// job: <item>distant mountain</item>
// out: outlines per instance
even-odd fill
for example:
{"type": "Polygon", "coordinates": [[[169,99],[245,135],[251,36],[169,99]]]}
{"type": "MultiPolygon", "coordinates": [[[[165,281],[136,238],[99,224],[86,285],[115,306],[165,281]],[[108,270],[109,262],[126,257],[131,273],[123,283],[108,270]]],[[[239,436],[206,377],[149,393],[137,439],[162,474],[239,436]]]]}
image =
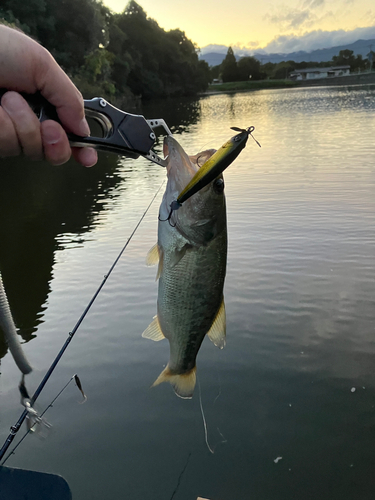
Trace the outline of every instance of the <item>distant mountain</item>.
{"type": "MultiPolygon", "coordinates": [[[[206,61],[209,65],[210,66],[216,66],[222,63],[226,55],[226,54],[219,53],[215,52],[209,52],[211,53],[202,54],[198,57],[201,59],[206,61]]],[[[236,56],[237,60],[241,57],[237,56],[236,56]]]]}
{"type": "MultiPolygon", "coordinates": [[[[309,61],[320,62],[331,61],[333,56],[338,55],[341,49],[342,50],[348,49],[353,51],[355,55],[361,55],[364,59],[370,51],[370,46],[372,45],[374,51],[375,45],[375,39],[369,40],[357,40],[356,42],[349,44],[337,46],[330,48],[313,50],[312,52],[301,51],[284,54],[279,53],[269,54],[262,52],[255,52],[243,50],[239,51],[234,50],[235,55],[237,60],[246,56],[253,56],[264,64],[268,62],[277,63],[290,60],[297,62],[309,61]]],[[[221,53],[217,52],[210,52],[204,53],[204,48],[202,54],[201,52],[200,58],[206,61],[211,66],[219,65],[224,59],[226,55],[226,51],[221,53]]]]}

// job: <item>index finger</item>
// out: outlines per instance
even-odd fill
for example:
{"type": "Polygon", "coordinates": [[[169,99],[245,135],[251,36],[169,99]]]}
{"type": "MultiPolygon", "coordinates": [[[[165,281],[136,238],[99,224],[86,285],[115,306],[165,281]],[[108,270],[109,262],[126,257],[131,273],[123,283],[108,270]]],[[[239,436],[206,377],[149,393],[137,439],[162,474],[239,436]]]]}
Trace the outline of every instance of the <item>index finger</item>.
{"type": "Polygon", "coordinates": [[[81,136],[86,136],[90,135],[90,129],[85,117],[83,98],[81,94],[66,74],[56,62],[50,53],[43,48],[40,53],[40,64],[35,73],[35,82],[37,87],[45,98],[56,107],[58,115],[66,131],[81,136]]]}

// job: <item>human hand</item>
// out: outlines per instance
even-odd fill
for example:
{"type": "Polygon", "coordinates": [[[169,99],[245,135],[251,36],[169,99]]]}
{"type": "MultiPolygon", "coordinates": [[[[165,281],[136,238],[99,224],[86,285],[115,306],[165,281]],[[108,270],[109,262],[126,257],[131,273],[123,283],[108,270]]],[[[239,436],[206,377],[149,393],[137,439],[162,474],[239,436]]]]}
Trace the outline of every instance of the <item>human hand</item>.
{"type": "Polygon", "coordinates": [[[65,131],[85,137],[91,133],[84,114],[83,99],[81,94],[57,63],[49,52],[36,42],[19,31],[0,25],[0,87],[10,90],[1,97],[0,118],[0,157],[13,156],[23,153],[32,160],[40,160],[44,158],[54,165],[60,165],[68,161],[71,155],[84,166],[93,166],[97,160],[97,152],[92,148],[71,148],[65,131]],[[41,123],[19,92],[35,94],[38,90],[48,101],[56,107],[58,115],[65,129],[58,123],[52,120],[47,120],[41,123]]]}

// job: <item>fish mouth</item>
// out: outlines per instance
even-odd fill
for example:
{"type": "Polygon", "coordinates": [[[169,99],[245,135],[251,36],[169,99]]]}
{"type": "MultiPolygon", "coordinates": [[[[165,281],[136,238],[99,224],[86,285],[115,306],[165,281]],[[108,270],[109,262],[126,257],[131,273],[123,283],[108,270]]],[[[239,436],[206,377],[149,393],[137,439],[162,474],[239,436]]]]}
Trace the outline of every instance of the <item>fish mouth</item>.
{"type": "Polygon", "coordinates": [[[178,194],[191,180],[199,169],[199,165],[191,161],[191,159],[174,137],[170,136],[165,136],[163,151],[167,160],[168,157],[167,171],[169,190],[176,200],[178,194]]]}

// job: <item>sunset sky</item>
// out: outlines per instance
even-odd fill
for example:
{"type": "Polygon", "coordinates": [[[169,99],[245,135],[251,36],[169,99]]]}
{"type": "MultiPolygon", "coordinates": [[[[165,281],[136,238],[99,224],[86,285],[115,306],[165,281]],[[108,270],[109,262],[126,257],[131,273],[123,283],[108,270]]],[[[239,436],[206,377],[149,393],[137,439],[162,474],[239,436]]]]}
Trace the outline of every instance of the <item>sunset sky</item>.
{"type": "MultiPolygon", "coordinates": [[[[213,44],[247,48],[265,48],[267,52],[305,50],[328,47],[346,42],[350,43],[360,38],[366,39],[375,38],[375,4],[368,0],[278,0],[258,2],[253,1],[217,0],[139,0],[138,2],[150,17],[156,20],[161,27],[167,30],[177,28],[186,32],[187,36],[201,48],[213,44]]],[[[122,12],[127,4],[128,0],[103,0],[114,12],[122,12]]]]}

